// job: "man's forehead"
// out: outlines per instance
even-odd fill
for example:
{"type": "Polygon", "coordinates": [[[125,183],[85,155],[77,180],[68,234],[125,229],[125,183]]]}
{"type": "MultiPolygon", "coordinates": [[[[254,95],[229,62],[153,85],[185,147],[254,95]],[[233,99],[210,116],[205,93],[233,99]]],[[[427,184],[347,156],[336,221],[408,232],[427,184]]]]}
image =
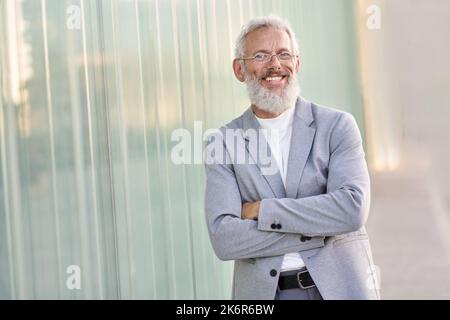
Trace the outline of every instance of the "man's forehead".
{"type": "Polygon", "coordinates": [[[278,28],[270,27],[261,27],[254,30],[247,34],[245,41],[245,47],[249,49],[254,49],[255,46],[260,46],[277,44],[282,46],[286,46],[288,49],[291,45],[291,40],[286,30],[278,28]]]}

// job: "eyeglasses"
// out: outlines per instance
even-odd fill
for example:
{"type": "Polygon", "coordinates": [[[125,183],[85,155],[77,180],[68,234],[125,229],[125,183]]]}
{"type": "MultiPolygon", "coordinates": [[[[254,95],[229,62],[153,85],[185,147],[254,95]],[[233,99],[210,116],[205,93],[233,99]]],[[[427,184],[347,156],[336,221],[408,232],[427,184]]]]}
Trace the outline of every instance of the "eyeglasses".
{"type": "Polygon", "coordinates": [[[271,54],[262,52],[258,52],[252,57],[245,57],[238,59],[241,60],[252,60],[259,63],[266,63],[270,61],[271,61],[273,56],[277,56],[278,60],[281,61],[288,61],[297,56],[285,51],[286,52],[281,52],[277,54],[271,54]]]}

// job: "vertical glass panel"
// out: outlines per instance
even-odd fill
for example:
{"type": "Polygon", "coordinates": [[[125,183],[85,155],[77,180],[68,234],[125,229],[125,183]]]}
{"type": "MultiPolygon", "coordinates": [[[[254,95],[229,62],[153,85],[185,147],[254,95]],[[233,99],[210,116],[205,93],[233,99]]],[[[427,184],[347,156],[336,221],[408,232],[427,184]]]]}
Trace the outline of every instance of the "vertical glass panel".
{"type": "Polygon", "coordinates": [[[10,281],[9,293],[11,298],[66,298],[101,298],[116,297],[117,282],[108,280],[115,277],[115,235],[110,231],[113,225],[110,181],[108,163],[106,120],[99,67],[102,63],[98,54],[99,39],[93,36],[88,39],[86,35],[99,34],[95,24],[99,14],[95,1],[85,7],[84,2],[76,1],[4,1],[1,10],[3,27],[2,38],[2,66],[11,77],[6,77],[2,83],[2,118],[4,122],[2,133],[2,187],[7,190],[8,198],[1,210],[1,216],[5,219],[8,250],[2,252],[2,261],[8,261],[10,281]],[[69,28],[67,22],[67,10],[71,7],[78,22],[76,28],[69,28]],[[79,275],[79,288],[75,278],[79,275]]]}

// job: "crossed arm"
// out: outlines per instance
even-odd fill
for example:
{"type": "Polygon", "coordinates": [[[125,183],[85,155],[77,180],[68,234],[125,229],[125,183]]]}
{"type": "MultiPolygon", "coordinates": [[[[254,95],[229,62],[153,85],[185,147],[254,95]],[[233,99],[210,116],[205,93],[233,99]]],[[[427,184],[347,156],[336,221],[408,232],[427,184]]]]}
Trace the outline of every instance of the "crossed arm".
{"type": "Polygon", "coordinates": [[[263,199],[260,201],[242,204],[239,190],[232,166],[224,164],[207,165],[206,210],[208,228],[213,247],[218,257],[224,260],[230,260],[281,255],[289,252],[306,250],[323,243],[323,237],[356,231],[364,225],[368,215],[370,199],[370,183],[360,135],[355,121],[350,115],[344,114],[339,120],[333,133],[330,138],[330,154],[328,170],[327,193],[315,196],[296,199],[286,198],[263,199]],[[302,234],[313,238],[305,244],[298,240],[302,234]],[[272,230],[271,225],[275,222],[280,223],[284,228],[272,230]]]}
{"type": "Polygon", "coordinates": [[[244,219],[258,220],[259,211],[260,207],[260,202],[262,201],[258,201],[254,202],[249,202],[245,203],[242,205],[241,214],[241,218],[244,219]]]}

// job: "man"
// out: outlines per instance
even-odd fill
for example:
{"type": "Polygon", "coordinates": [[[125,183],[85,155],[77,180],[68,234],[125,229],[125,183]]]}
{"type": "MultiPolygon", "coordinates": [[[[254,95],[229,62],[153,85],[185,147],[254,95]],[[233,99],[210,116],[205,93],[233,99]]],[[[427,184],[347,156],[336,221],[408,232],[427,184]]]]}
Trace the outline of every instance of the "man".
{"type": "Polygon", "coordinates": [[[360,134],[354,118],[348,113],[317,105],[300,97],[296,76],[300,68],[300,60],[295,36],[288,23],[275,16],[253,19],[245,26],[237,40],[233,68],[236,78],[246,84],[252,105],[243,115],[229,123],[216,134],[210,136],[207,151],[206,217],[210,238],[216,254],[221,260],[235,260],[233,291],[233,299],[379,299],[379,295],[369,241],[364,225],[368,217],[370,198],[370,182],[360,134]],[[268,155],[270,164],[264,160],[268,155]]]}

